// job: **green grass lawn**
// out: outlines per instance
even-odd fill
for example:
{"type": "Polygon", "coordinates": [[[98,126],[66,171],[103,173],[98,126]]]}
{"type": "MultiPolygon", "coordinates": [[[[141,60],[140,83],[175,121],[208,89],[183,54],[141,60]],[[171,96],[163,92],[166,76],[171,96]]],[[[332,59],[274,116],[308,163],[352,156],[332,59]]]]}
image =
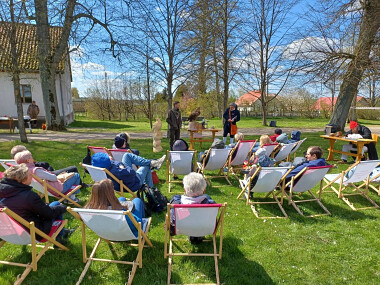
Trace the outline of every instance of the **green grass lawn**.
{"type": "MultiPolygon", "coordinates": [[[[290,219],[279,219],[263,220],[255,218],[250,208],[245,205],[245,201],[235,199],[239,191],[237,179],[231,178],[234,186],[220,187],[207,187],[207,193],[217,202],[228,202],[224,228],[223,257],[219,263],[221,284],[378,284],[380,280],[380,245],[378,241],[380,211],[376,209],[354,212],[333,193],[325,193],[321,200],[333,215],[314,218],[303,218],[285,201],[284,207],[290,219]]],[[[81,245],[81,235],[78,221],[69,214],[65,214],[70,228],[76,228],[75,233],[70,237],[69,252],[55,250],[45,253],[38,264],[38,271],[30,273],[23,284],[75,284],[83,268],[81,245]]],[[[167,260],[163,258],[164,248],[164,213],[153,214],[149,236],[154,246],[143,250],[143,269],[137,269],[133,284],[166,284],[167,274],[167,260]]],[[[56,169],[79,163],[86,154],[86,144],[111,147],[112,141],[89,141],[77,143],[57,142],[32,142],[27,145],[37,161],[49,161],[56,169]]],[[[215,282],[214,263],[212,258],[174,258],[172,283],[202,283],[215,282]]],[[[130,267],[123,265],[111,265],[107,263],[95,262],[91,266],[82,284],[125,284],[130,267]]],[[[131,249],[122,242],[111,246],[104,244],[99,248],[99,258],[108,258],[114,256],[128,260],[133,259],[137,253],[136,249],[131,249]]],[[[0,251],[0,259],[24,262],[28,260],[30,248],[6,244],[0,251]]],[[[0,264],[0,284],[12,284],[23,269],[0,264]]],[[[152,140],[136,140],[131,141],[131,147],[139,149],[142,156],[149,158],[159,158],[163,153],[152,153],[152,140]]],[[[299,157],[311,145],[320,145],[326,152],[329,142],[320,138],[320,133],[302,133],[308,138],[298,152],[299,157]]],[[[275,205],[259,206],[260,215],[281,215],[280,210],[275,205]]],[[[158,173],[160,180],[159,189],[170,198],[165,180],[165,164],[158,173]]],[[[0,158],[8,158],[10,149],[17,142],[0,143],[0,158]]],[[[305,213],[323,213],[322,209],[315,205],[306,204],[300,207],[305,213]]],[[[196,250],[212,250],[212,243],[205,243],[198,247],[180,243],[183,248],[196,250]]],[[[96,236],[89,231],[87,245],[90,251],[96,240],[96,236]]],[[[85,189],[77,196],[87,202],[91,189],[85,189]]],[[[374,191],[368,194],[375,202],[380,203],[380,198],[374,191]]],[[[337,173],[347,168],[349,165],[339,165],[331,171],[337,173]]],[[[212,180],[212,185],[226,186],[223,179],[212,180]]],[[[176,184],[172,189],[172,193],[182,193],[182,186],[176,184]]],[[[365,200],[357,199],[358,205],[369,205],[365,200]]],[[[163,139],[164,150],[168,148],[168,140],[163,139]]],[[[91,180],[87,174],[85,181],[90,184],[91,180]]]]}

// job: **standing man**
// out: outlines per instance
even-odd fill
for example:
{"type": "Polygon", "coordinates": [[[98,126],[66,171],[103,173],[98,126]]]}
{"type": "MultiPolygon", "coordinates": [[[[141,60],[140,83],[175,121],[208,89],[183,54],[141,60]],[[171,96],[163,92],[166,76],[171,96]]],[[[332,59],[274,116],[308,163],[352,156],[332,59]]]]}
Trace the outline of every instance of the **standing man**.
{"type": "Polygon", "coordinates": [[[31,122],[34,122],[35,125],[37,122],[36,120],[38,115],[40,111],[38,106],[35,101],[31,101],[33,102],[28,106],[27,113],[27,115],[29,115],[31,119],[35,119],[31,122]]]}
{"type": "Polygon", "coordinates": [[[169,126],[170,147],[171,151],[173,146],[174,142],[180,138],[180,131],[182,123],[182,121],[181,114],[179,109],[180,105],[178,101],[175,101],[173,105],[173,109],[169,110],[168,113],[166,120],[169,126]]]}
{"type": "Polygon", "coordinates": [[[230,103],[229,108],[227,108],[223,115],[224,121],[223,141],[226,145],[227,134],[230,134],[230,144],[232,144],[234,140],[234,136],[236,132],[232,131],[232,134],[231,131],[231,125],[232,125],[236,126],[236,121],[237,123],[240,119],[240,113],[237,109],[237,105],[234,103],[230,103]]]}
{"type": "MultiPolygon", "coordinates": [[[[370,130],[366,127],[357,123],[356,121],[350,121],[349,128],[350,126],[350,131],[346,132],[346,136],[354,134],[359,134],[361,135],[363,139],[372,139],[372,135],[370,130]]],[[[368,156],[370,160],[377,160],[378,156],[376,148],[375,143],[369,143],[364,146],[362,150],[362,154],[363,156],[364,152],[368,151],[368,156]]],[[[350,144],[346,144],[342,146],[342,151],[346,152],[353,151],[357,151],[356,145],[350,144]]],[[[347,155],[343,154],[342,153],[341,158],[343,163],[347,163],[347,155]]]]}

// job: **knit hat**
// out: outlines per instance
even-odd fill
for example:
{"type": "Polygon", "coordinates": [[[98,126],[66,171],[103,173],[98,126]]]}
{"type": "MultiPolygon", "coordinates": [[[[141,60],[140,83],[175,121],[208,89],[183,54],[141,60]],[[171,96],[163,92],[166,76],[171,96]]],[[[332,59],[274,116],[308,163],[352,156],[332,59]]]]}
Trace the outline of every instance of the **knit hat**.
{"type": "Polygon", "coordinates": [[[174,141],[173,148],[172,146],[173,151],[186,151],[188,150],[188,146],[187,142],[182,139],[181,139],[174,141]]]}
{"type": "Polygon", "coordinates": [[[114,139],[114,143],[117,149],[118,148],[122,148],[125,142],[125,139],[118,135],[118,137],[117,135],[114,139]]]}
{"type": "Polygon", "coordinates": [[[358,127],[358,123],[355,121],[350,121],[350,125],[349,125],[351,130],[355,128],[357,125],[358,127]]]}
{"type": "Polygon", "coordinates": [[[91,162],[93,166],[103,168],[107,168],[111,166],[111,161],[108,155],[109,154],[103,153],[95,153],[92,157],[92,158],[91,162]]]}

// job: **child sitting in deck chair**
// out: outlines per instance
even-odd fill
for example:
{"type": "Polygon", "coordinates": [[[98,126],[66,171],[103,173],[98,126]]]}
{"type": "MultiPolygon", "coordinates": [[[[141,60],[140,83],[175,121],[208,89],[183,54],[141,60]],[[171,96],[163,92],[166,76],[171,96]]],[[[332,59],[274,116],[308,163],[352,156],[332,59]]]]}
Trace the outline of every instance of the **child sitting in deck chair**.
{"type": "MultiPolygon", "coordinates": [[[[185,176],[183,180],[184,189],[185,193],[184,195],[174,195],[170,201],[171,204],[215,204],[215,202],[208,194],[204,194],[206,190],[207,184],[205,180],[201,174],[193,172],[185,176]]],[[[197,244],[202,242],[203,237],[189,237],[191,244],[197,244]]],[[[170,229],[174,231],[175,229],[174,213],[171,213],[171,225],[170,229]]]]}
{"type": "MultiPolygon", "coordinates": [[[[114,191],[112,181],[109,179],[104,179],[95,183],[92,188],[91,195],[89,202],[83,207],[89,209],[114,210],[129,210],[138,223],[143,221],[141,220],[145,217],[144,206],[144,202],[139,198],[135,198],[131,201],[127,201],[125,197],[121,197],[117,198],[114,191]]],[[[126,214],[126,219],[130,228],[137,238],[138,232],[132,222],[126,214]]]]}

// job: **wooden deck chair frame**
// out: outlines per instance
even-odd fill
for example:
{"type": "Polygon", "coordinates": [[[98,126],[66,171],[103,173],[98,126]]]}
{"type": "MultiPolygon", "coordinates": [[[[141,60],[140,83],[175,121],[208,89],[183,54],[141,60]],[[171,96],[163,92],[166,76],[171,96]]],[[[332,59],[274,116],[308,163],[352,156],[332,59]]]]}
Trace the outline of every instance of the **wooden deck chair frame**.
{"type": "MultiPolygon", "coordinates": [[[[246,204],[251,206],[251,209],[255,216],[260,219],[286,218],[289,218],[282,206],[283,204],[284,191],[285,179],[286,175],[292,170],[292,168],[284,167],[263,167],[265,168],[259,166],[255,171],[252,176],[248,177],[248,183],[244,183],[244,180],[239,180],[240,185],[242,190],[237,197],[238,200],[247,190],[246,199],[246,204]],[[277,183],[275,182],[273,189],[268,189],[267,194],[264,198],[268,198],[270,195],[275,201],[251,201],[250,195],[251,191],[253,194],[255,193],[251,187],[252,180],[257,176],[260,175],[260,171],[263,169],[271,170],[275,171],[281,169],[286,170],[277,183]],[[284,216],[283,217],[277,216],[260,217],[258,212],[254,206],[258,204],[277,204],[284,216]],[[281,199],[279,200],[275,192],[277,186],[280,186],[281,199]]],[[[261,190],[260,193],[264,193],[261,190]]]]}
{"type": "MultiPolygon", "coordinates": [[[[60,226],[49,236],[34,226],[34,222],[29,222],[24,219],[6,207],[0,209],[0,213],[1,215],[5,214],[17,224],[16,227],[20,226],[20,229],[22,226],[25,234],[25,239],[29,234],[31,242],[29,243],[17,243],[20,244],[25,245],[29,244],[31,247],[31,251],[32,261],[26,264],[13,262],[9,261],[0,261],[0,264],[22,267],[26,267],[25,268],[24,272],[19,276],[14,284],[21,284],[23,281],[32,270],[36,271],[38,262],[48,249],[53,249],[52,244],[60,248],[60,249],[68,251],[68,248],[63,245],[56,240],[57,235],[63,228],[66,224],[68,220],[62,220],[60,226]],[[46,243],[43,245],[39,245],[40,242],[36,239],[36,235],[38,235],[46,241],[40,241],[46,243]],[[37,247],[42,247],[38,254],[37,252],[37,247]],[[29,231],[29,233],[25,229],[26,227],[29,231]]],[[[4,246],[7,242],[2,236],[3,240],[0,241],[0,248],[4,246]]],[[[11,241],[7,241],[10,243],[13,243],[11,241]]]]}
{"type": "Polygon", "coordinates": [[[101,153],[105,153],[109,155],[111,158],[112,156],[112,155],[108,150],[106,147],[102,147],[88,146],[88,147],[92,153],[93,154],[100,152],[101,153]]]}
{"type": "Polygon", "coordinates": [[[334,166],[330,165],[327,166],[313,167],[306,167],[301,170],[297,175],[291,177],[291,180],[284,186],[290,188],[289,192],[283,191],[288,200],[289,205],[292,205],[295,209],[300,215],[304,216],[303,212],[300,209],[297,205],[297,203],[317,202],[322,209],[326,212],[322,214],[315,214],[304,217],[314,217],[326,215],[331,215],[327,208],[322,204],[321,199],[324,175],[334,166]],[[318,193],[318,197],[312,193],[311,189],[315,187],[318,183],[308,187],[310,189],[305,189],[305,191],[300,191],[294,192],[294,187],[299,183],[303,184],[302,178],[306,174],[308,170],[315,170],[317,169],[321,169],[322,175],[321,173],[319,184],[320,184],[318,193]],[[294,193],[304,193],[307,192],[314,198],[310,199],[300,200],[301,199],[293,200],[294,193]]]}
{"type": "MultiPolygon", "coordinates": [[[[201,173],[204,178],[209,186],[211,185],[209,179],[216,178],[225,178],[229,185],[232,185],[228,177],[228,171],[226,172],[224,172],[224,167],[225,169],[227,162],[228,164],[229,154],[226,159],[226,160],[219,170],[218,174],[213,176],[206,176],[205,171],[206,169],[205,169],[207,165],[206,162],[209,163],[209,157],[212,151],[215,150],[220,150],[218,149],[214,149],[210,148],[207,153],[206,157],[203,159],[202,163],[198,162],[197,163],[198,169],[198,173],[201,173]]],[[[219,186],[217,187],[221,187],[223,186],[219,186]]],[[[228,149],[223,149],[226,150],[228,149]]],[[[209,170],[212,171],[214,170],[209,170]]]]}
{"type": "Polygon", "coordinates": [[[297,143],[294,147],[292,151],[290,153],[287,159],[287,161],[290,161],[291,159],[291,155],[293,155],[293,160],[295,159],[297,150],[299,149],[302,144],[307,138],[305,138],[301,140],[297,142],[297,143]]]}
{"type": "MultiPolygon", "coordinates": [[[[113,175],[109,170],[105,168],[101,168],[86,164],[80,163],[81,166],[87,170],[90,174],[91,177],[91,171],[90,173],[89,168],[93,168],[103,172],[105,173],[105,177],[109,176],[117,182],[120,186],[120,190],[114,190],[117,191],[122,196],[124,196],[124,192],[125,193],[131,194],[134,198],[137,197],[137,194],[131,190],[125,185],[124,184],[122,180],[120,180],[113,175]]],[[[93,182],[97,182],[97,180],[95,180],[92,176],[92,179],[95,181],[93,182]]]]}
{"type": "Polygon", "coordinates": [[[11,159],[0,159],[0,165],[6,170],[10,167],[9,164],[13,164],[12,163],[16,165],[17,163],[16,164],[15,160],[11,159]]]}
{"type": "MultiPolygon", "coordinates": [[[[171,163],[170,158],[170,153],[172,152],[176,153],[177,152],[183,152],[181,151],[169,151],[168,149],[166,159],[167,157],[166,163],[167,167],[166,168],[166,183],[168,183],[168,192],[171,193],[171,184],[174,183],[182,183],[183,181],[179,179],[175,180],[171,177],[175,175],[170,172],[170,167],[171,163]]],[[[194,170],[196,168],[196,164],[194,162],[194,158],[196,158],[196,151],[182,151],[188,153],[193,153],[192,160],[192,166],[194,170]]],[[[190,172],[188,174],[192,171],[190,169],[190,172]]],[[[181,174],[183,175],[187,175],[185,174],[181,174]]]]}
{"type": "Polygon", "coordinates": [[[224,216],[227,205],[227,202],[222,204],[194,204],[190,205],[176,204],[167,204],[167,213],[165,219],[165,231],[164,258],[168,258],[168,277],[167,284],[170,285],[172,266],[174,256],[195,256],[212,257],[214,258],[216,277],[216,283],[206,283],[209,284],[220,284],[218,260],[222,258],[223,232],[224,216]],[[219,207],[219,208],[215,225],[215,229],[212,235],[213,247],[213,253],[183,253],[185,252],[177,253],[173,252],[173,241],[176,241],[180,239],[173,239],[173,236],[170,235],[170,221],[171,209],[178,208],[195,208],[197,207],[201,208],[210,207],[219,207]],[[216,240],[216,235],[219,229],[219,247],[217,247],[216,240]]]}
{"type": "MultiPolygon", "coordinates": [[[[123,215],[128,215],[129,218],[138,231],[137,244],[133,243],[129,245],[138,247],[138,253],[136,259],[133,261],[123,261],[119,260],[107,259],[95,258],[96,252],[101,242],[104,241],[110,244],[112,241],[99,237],[90,255],[87,257],[86,234],[86,226],[91,229],[90,227],[85,224],[80,215],[77,211],[80,210],[84,211],[88,210],[88,212],[95,211],[90,209],[73,209],[68,206],[67,211],[70,213],[77,219],[81,222],[82,242],[82,248],[83,262],[86,263],[85,267],[80,276],[76,284],[79,285],[82,281],[86,274],[93,260],[94,261],[98,261],[121,264],[132,265],[132,268],[129,274],[127,283],[125,284],[131,285],[137,268],[137,267],[142,268],[142,251],[145,246],[145,242],[151,247],[153,246],[151,242],[146,234],[149,230],[151,218],[146,219],[148,220],[145,231],[145,233],[142,229],[141,223],[137,222],[129,210],[125,211],[111,211],[114,212],[119,212],[123,215]]],[[[100,212],[111,212],[108,210],[94,210],[100,212]]],[[[96,232],[93,233],[97,234],[96,232]]]]}
{"type": "Polygon", "coordinates": [[[65,199],[69,201],[73,204],[78,207],[82,206],[77,203],[69,197],[82,187],[81,185],[75,185],[77,186],[64,193],[60,192],[59,190],[52,186],[45,180],[40,178],[34,174],[32,174],[34,180],[43,187],[43,191],[42,193],[42,188],[36,187],[32,187],[36,190],[41,193],[41,195],[45,198],[45,202],[49,204],[49,196],[58,199],[58,202],[61,202],[65,200],[65,199]]]}
{"type": "Polygon", "coordinates": [[[364,183],[357,187],[360,188],[358,189],[365,187],[369,188],[373,190],[380,196],[380,182],[376,181],[380,177],[380,173],[378,173],[378,174],[372,177],[367,177],[367,178],[364,183]],[[372,184],[374,183],[379,184],[378,188],[377,188],[372,184]]]}
{"type": "MultiPolygon", "coordinates": [[[[325,176],[324,180],[326,184],[321,191],[325,191],[326,188],[330,188],[337,194],[338,198],[343,200],[351,209],[355,211],[376,208],[380,208],[368,195],[368,187],[370,178],[370,171],[366,177],[363,177],[362,181],[350,182],[345,185],[344,179],[347,173],[352,169],[357,166],[361,163],[370,163],[376,161],[371,160],[369,161],[359,161],[351,165],[347,170],[343,171],[330,181],[325,176]],[[358,195],[368,200],[373,206],[357,208],[349,201],[347,197],[352,196],[358,196],[358,195]],[[347,189],[349,186],[353,187],[355,193],[344,194],[343,191],[347,189]],[[362,182],[365,181],[364,186],[366,187],[364,191],[361,190],[363,183],[361,186],[357,186],[353,183],[362,182]],[[332,185],[335,183],[339,184],[339,189],[337,189],[332,185]]],[[[376,167],[380,165],[380,160],[376,160],[377,164],[371,171],[376,167]]]]}
{"type": "Polygon", "coordinates": [[[237,176],[242,169],[243,169],[244,163],[244,162],[238,165],[232,165],[233,161],[239,153],[240,145],[243,143],[253,143],[246,154],[243,153],[244,159],[244,161],[246,157],[251,157],[252,153],[252,149],[254,148],[255,144],[258,141],[254,140],[244,140],[242,141],[238,141],[234,148],[231,151],[225,167],[227,167],[227,175],[228,177],[230,173],[231,174],[239,181],[239,177],[237,176]],[[232,159],[233,155],[236,151],[237,153],[234,159],[232,159]]]}

